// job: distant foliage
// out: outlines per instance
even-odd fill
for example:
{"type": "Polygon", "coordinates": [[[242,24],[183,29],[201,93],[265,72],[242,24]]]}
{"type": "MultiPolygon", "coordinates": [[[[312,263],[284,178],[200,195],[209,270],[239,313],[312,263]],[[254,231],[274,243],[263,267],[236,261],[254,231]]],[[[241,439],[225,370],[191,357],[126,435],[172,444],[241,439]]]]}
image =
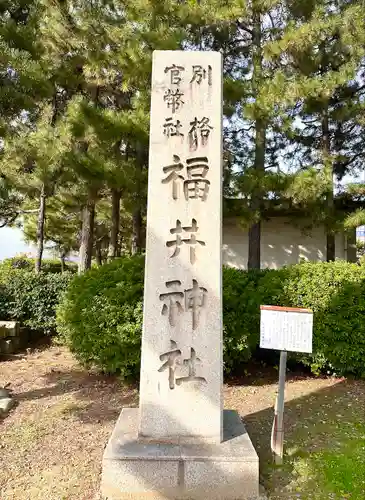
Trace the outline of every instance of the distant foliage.
{"type": "MultiPolygon", "coordinates": [[[[24,256],[18,256],[6,259],[0,262],[0,274],[7,270],[18,269],[33,270],[35,266],[35,259],[24,256]]],[[[43,259],[42,264],[42,271],[46,273],[61,273],[62,269],[60,260],[50,259],[43,259]]],[[[65,270],[72,272],[77,272],[77,264],[71,262],[67,262],[65,266],[65,270]]]]}
{"type": "MultiPolygon", "coordinates": [[[[310,366],[313,372],[328,371],[337,375],[349,373],[365,378],[365,267],[343,262],[326,263],[305,263],[282,269],[245,272],[225,267],[223,275],[224,292],[224,364],[226,373],[242,372],[244,364],[255,354],[259,344],[260,304],[309,307],[314,310],[314,351],[312,355],[291,354],[291,357],[310,366]]],[[[90,270],[85,274],[74,278],[58,309],[57,326],[62,337],[81,362],[89,366],[95,366],[109,373],[119,372],[125,375],[137,375],[139,370],[141,333],[142,329],[143,269],[144,263],[142,257],[120,259],[110,264],[90,270]]]]}
{"type": "Polygon", "coordinates": [[[143,278],[144,260],[141,256],[118,259],[99,268],[94,268],[72,280],[67,292],[58,308],[57,315],[57,325],[60,335],[81,363],[87,366],[95,366],[108,373],[118,372],[125,376],[136,376],[139,371],[142,323],[143,278]]]}

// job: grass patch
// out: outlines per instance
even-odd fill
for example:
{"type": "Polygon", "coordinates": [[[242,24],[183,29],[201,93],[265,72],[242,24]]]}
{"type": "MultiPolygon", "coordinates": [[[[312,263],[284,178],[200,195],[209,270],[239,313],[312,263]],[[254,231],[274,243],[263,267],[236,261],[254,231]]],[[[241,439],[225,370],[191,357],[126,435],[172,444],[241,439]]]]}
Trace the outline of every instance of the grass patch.
{"type": "Polygon", "coordinates": [[[335,438],[343,441],[332,448],[325,449],[317,452],[307,453],[299,451],[287,459],[282,469],[272,470],[272,474],[290,475],[293,479],[289,484],[286,489],[295,493],[303,499],[323,499],[350,498],[354,500],[363,500],[365,496],[365,425],[355,425],[349,438],[348,425],[340,426],[335,438]]]}
{"type": "Polygon", "coordinates": [[[354,425],[350,439],[347,426],[341,426],[343,442],[339,449],[331,451],[327,450],[315,454],[308,459],[313,472],[323,485],[324,489],[331,493],[339,493],[345,497],[363,499],[365,496],[365,425],[354,425]]]}
{"type": "MultiPolygon", "coordinates": [[[[345,391],[347,384],[340,383],[324,395],[319,394],[313,397],[310,405],[303,400],[296,408],[299,414],[286,433],[286,446],[284,463],[281,467],[273,466],[268,456],[261,463],[266,485],[270,499],[292,499],[296,498],[321,500],[340,499],[365,500],[365,439],[364,402],[363,393],[345,391]]],[[[288,413],[293,419],[293,409],[289,403],[288,413]]]]}

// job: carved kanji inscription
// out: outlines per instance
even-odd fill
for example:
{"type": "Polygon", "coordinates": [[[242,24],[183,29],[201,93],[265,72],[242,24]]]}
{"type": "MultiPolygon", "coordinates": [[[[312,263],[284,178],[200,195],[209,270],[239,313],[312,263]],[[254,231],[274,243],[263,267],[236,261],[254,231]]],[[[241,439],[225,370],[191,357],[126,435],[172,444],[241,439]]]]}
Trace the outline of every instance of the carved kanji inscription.
{"type": "Polygon", "coordinates": [[[177,323],[178,316],[182,316],[182,313],[186,312],[190,312],[192,316],[192,329],[195,330],[198,326],[201,311],[206,308],[207,298],[208,292],[206,288],[199,285],[197,279],[192,279],[192,287],[184,290],[184,293],[178,289],[182,285],[180,280],[170,280],[165,283],[166,288],[172,290],[159,295],[160,300],[164,302],[161,312],[162,315],[168,317],[170,326],[175,327],[177,323]]]}
{"type": "Polygon", "coordinates": [[[181,182],[185,199],[185,200],[194,199],[198,199],[205,201],[208,197],[210,182],[206,177],[209,171],[209,165],[208,158],[204,156],[200,157],[191,157],[186,160],[186,164],[185,166],[178,155],[174,155],[172,164],[163,167],[163,172],[168,175],[161,180],[162,184],[167,184],[171,183],[172,187],[172,198],[175,200],[179,199],[179,192],[178,187],[181,182]],[[184,168],[186,168],[186,173],[184,177],[184,168]]]}
{"type": "Polygon", "coordinates": [[[171,254],[171,258],[178,256],[180,252],[180,247],[185,244],[190,246],[190,263],[194,264],[196,260],[196,245],[205,246],[205,242],[197,239],[195,233],[199,232],[196,219],[192,219],[191,226],[182,226],[181,221],[177,219],[175,228],[170,229],[170,233],[176,235],[175,240],[170,240],[165,243],[168,248],[174,248],[174,252],[171,254]],[[181,236],[183,232],[190,233],[190,237],[186,238],[182,238],[181,236]]]}
{"type": "Polygon", "coordinates": [[[197,356],[194,348],[190,347],[190,357],[186,359],[182,359],[182,355],[181,351],[174,340],[170,340],[170,350],[160,355],[160,361],[164,363],[158,370],[160,373],[168,370],[168,375],[169,387],[172,391],[176,387],[188,382],[198,382],[205,383],[207,382],[205,378],[201,376],[197,376],[197,365],[201,363],[201,361],[197,356]],[[186,376],[176,377],[176,371],[178,367],[181,367],[188,370],[186,376]]]}

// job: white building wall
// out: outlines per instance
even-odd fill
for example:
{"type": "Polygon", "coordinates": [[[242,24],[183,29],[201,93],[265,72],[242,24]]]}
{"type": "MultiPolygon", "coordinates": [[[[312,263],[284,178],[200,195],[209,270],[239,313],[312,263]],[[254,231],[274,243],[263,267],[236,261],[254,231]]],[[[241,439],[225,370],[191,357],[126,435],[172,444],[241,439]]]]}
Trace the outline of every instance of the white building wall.
{"type": "MultiPolygon", "coordinates": [[[[323,227],[318,227],[304,233],[299,228],[294,226],[284,218],[276,217],[267,221],[262,221],[261,242],[261,268],[269,268],[276,269],[288,265],[298,263],[303,260],[310,261],[324,261],[326,257],[326,235],[323,227]]],[[[237,220],[225,219],[223,226],[223,263],[228,266],[243,269],[247,269],[248,249],[248,231],[239,226],[237,220]]],[[[336,237],[336,259],[346,259],[346,239],[343,233],[338,233],[336,237]]]]}

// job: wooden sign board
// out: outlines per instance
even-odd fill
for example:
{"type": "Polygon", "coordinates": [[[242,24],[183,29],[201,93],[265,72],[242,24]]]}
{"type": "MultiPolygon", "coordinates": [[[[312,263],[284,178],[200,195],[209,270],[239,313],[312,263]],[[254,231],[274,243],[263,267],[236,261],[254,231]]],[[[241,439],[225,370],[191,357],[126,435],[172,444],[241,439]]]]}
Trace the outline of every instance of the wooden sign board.
{"type": "Polygon", "coordinates": [[[260,348],[307,353],[312,353],[313,312],[309,309],[299,308],[295,308],[260,305],[261,312],[260,331],[260,348]]]}

